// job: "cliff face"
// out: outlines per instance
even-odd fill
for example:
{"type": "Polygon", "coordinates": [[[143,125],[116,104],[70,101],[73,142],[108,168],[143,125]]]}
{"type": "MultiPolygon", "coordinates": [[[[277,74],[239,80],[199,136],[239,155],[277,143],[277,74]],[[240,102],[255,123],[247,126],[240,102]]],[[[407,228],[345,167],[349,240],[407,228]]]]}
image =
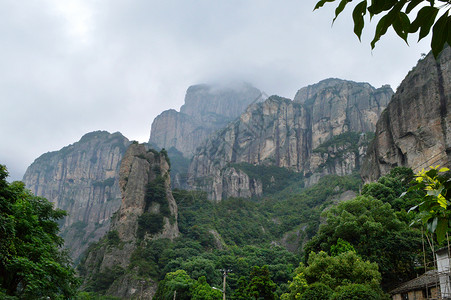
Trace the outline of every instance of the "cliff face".
{"type": "Polygon", "coordinates": [[[376,137],[368,151],[368,155],[362,171],[362,176],[365,181],[372,181],[388,173],[392,167],[405,166],[412,168],[415,172],[433,165],[450,166],[451,126],[451,103],[450,99],[451,91],[451,50],[448,46],[441,54],[436,61],[431,53],[421,60],[402,82],[392,100],[381,116],[376,127],[376,137]]]}
{"type": "Polygon", "coordinates": [[[121,202],[119,186],[119,168],[121,160],[129,143],[128,139],[118,133],[111,134],[104,131],[98,131],[84,135],[81,140],[58,151],[47,153],[36,159],[26,172],[23,178],[23,182],[35,195],[44,197],[54,203],[56,207],[67,211],[68,215],[61,224],[61,233],[65,240],[65,246],[72,250],[71,255],[76,260],[82,252],[86,249],[89,243],[96,241],[106,233],[110,223],[110,217],[119,207],[121,202]]]}
{"type": "Polygon", "coordinates": [[[143,296],[150,299],[156,291],[156,283],[146,278],[141,278],[135,269],[128,268],[131,256],[138,246],[152,240],[162,238],[173,239],[179,235],[177,220],[177,206],[171,192],[170,185],[169,165],[166,153],[149,150],[142,144],[132,143],[121,161],[119,184],[122,197],[121,207],[114,215],[109,232],[96,246],[87,251],[86,259],[81,264],[82,273],[85,279],[84,287],[92,285],[95,290],[99,280],[115,272],[116,276],[109,276],[110,280],[107,287],[106,294],[129,299],[128,298],[143,296]]]}
{"type": "Polygon", "coordinates": [[[230,164],[239,163],[248,163],[254,165],[270,165],[287,168],[302,173],[310,178],[307,183],[315,183],[320,176],[331,174],[349,175],[360,166],[361,159],[366,149],[367,139],[365,133],[374,130],[377,118],[388,102],[393,92],[387,85],[377,90],[366,83],[358,83],[336,79],[329,79],[298,91],[294,101],[272,95],[266,102],[252,104],[238,119],[210,138],[198,149],[192,160],[189,170],[190,177],[189,183],[192,187],[206,190],[211,199],[217,200],[237,194],[259,196],[261,192],[261,182],[252,179],[245,173],[232,170],[230,164]]]}
{"type": "Polygon", "coordinates": [[[393,92],[390,86],[386,85],[376,89],[367,83],[359,83],[337,79],[328,79],[322,81],[317,84],[300,89],[296,94],[294,102],[303,104],[309,112],[311,118],[312,144],[313,149],[331,138],[345,132],[374,132],[376,123],[380,115],[391,99],[393,92]]]}
{"type": "Polygon", "coordinates": [[[173,110],[169,110],[165,111],[155,118],[152,124],[149,143],[160,148],[170,149],[172,146],[182,153],[186,157],[191,157],[196,149],[206,138],[217,130],[224,127],[231,121],[240,115],[250,103],[257,101],[262,97],[261,91],[247,84],[240,84],[232,87],[224,87],[209,85],[197,85],[189,87],[186,93],[185,100],[185,104],[181,107],[180,112],[173,110]]]}
{"type": "Polygon", "coordinates": [[[122,204],[116,215],[111,228],[118,231],[119,238],[124,241],[135,241],[138,236],[138,218],[145,213],[163,215],[162,228],[158,232],[151,235],[152,238],[167,238],[172,239],[178,236],[177,215],[177,206],[171,192],[169,171],[170,167],[168,161],[167,154],[161,153],[154,151],[146,151],[145,145],[132,144],[129,148],[121,163],[119,182],[122,196],[122,204]]]}

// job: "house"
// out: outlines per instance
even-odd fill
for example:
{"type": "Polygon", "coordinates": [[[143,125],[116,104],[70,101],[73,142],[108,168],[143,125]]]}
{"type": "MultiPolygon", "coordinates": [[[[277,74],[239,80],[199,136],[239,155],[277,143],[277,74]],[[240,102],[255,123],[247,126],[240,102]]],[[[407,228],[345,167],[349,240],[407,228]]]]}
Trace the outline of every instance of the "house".
{"type": "Polygon", "coordinates": [[[436,299],[440,299],[440,291],[439,276],[437,270],[431,270],[416,278],[402,284],[393,290],[389,292],[393,300],[417,300],[436,299]]]}

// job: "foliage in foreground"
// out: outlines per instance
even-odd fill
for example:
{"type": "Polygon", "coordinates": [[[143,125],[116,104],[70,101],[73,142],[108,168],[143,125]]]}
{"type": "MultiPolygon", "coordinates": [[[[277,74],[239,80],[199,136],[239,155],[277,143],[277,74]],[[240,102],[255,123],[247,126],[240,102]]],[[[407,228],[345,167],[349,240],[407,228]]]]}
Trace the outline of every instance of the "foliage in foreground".
{"type": "MultiPolygon", "coordinates": [[[[387,31],[391,26],[399,36],[407,43],[408,34],[419,32],[419,41],[430,34],[432,28],[431,50],[436,58],[447,43],[451,45],[451,17],[449,13],[451,1],[447,0],[394,0],[390,1],[382,0],[372,0],[368,7],[368,0],[364,0],[355,5],[352,15],[354,23],[354,32],[360,40],[363,29],[365,24],[364,17],[368,11],[371,18],[377,15],[382,15],[377,24],[375,34],[370,46],[374,48],[377,42],[387,31]],[[409,17],[417,7],[421,7],[418,11],[416,18],[409,17]],[[441,12],[441,16],[437,19],[439,12],[441,12]]],[[[351,0],[340,0],[335,12],[335,16],[334,21],[351,0]]],[[[334,2],[337,0],[321,0],[316,4],[315,9],[321,8],[327,2],[334,2]]]]}
{"type": "Polygon", "coordinates": [[[65,216],[65,212],[61,210],[54,210],[52,203],[43,198],[33,196],[30,191],[26,190],[22,182],[7,183],[6,179],[8,174],[5,166],[0,165],[0,290],[0,298],[38,299],[48,297],[53,298],[70,298],[75,295],[78,282],[67,254],[60,249],[64,241],[57,234],[59,230],[56,221],[65,216]]]}
{"type": "Polygon", "coordinates": [[[422,200],[420,204],[412,208],[412,210],[418,208],[420,212],[418,216],[420,221],[425,225],[428,231],[436,234],[437,241],[440,245],[444,240],[446,235],[450,229],[449,222],[451,214],[451,206],[449,205],[451,202],[451,175],[448,168],[440,168],[436,166],[427,171],[423,170],[416,174],[416,184],[409,189],[409,192],[420,192],[422,196],[422,200]]]}

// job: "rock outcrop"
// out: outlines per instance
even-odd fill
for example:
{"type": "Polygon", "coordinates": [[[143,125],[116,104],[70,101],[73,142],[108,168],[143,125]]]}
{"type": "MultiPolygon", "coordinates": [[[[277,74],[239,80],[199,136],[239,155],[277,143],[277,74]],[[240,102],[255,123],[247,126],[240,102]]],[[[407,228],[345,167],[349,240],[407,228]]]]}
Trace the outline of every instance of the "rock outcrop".
{"type": "Polygon", "coordinates": [[[359,168],[368,140],[366,133],[374,131],[377,118],[387,104],[393,93],[389,85],[376,89],[368,84],[335,79],[329,79],[299,90],[294,101],[276,96],[272,96],[264,102],[252,104],[238,119],[211,137],[198,149],[193,157],[189,170],[191,188],[207,190],[210,199],[218,200],[238,194],[256,196],[261,194],[261,184],[255,178],[251,178],[244,172],[239,173],[231,169],[230,164],[245,163],[256,165],[270,165],[287,168],[305,175],[310,178],[307,183],[315,183],[320,176],[331,174],[347,175],[359,168]]]}
{"type": "Polygon", "coordinates": [[[111,134],[105,131],[97,131],[86,134],[77,142],[58,151],[46,153],[35,160],[26,171],[23,181],[26,185],[35,195],[44,197],[53,202],[56,208],[66,210],[68,214],[61,224],[62,235],[65,240],[65,246],[72,251],[71,256],[76,260],[87,247],[89,243],[96,241],[105,234],[108,229],[112,214],[119,208],[121,201],[119,186],[119,169],[122,158],[129,143],[128,139],[118,132],[111,134]]]}
{"type": "Polygon", "coordinates": [[[131,256],[138,246],[149,241],[161,238],[174,239],[179,235],[177,220],[177,206],[171,192],[170,185],[169,165],[167,153],[163,151],[147,150],[145,145],[133,143],[128,149],[121,162],[119,184],[122,197],[121,205],[118,211],[114,214],[109,232],[98,244],[90,248],[81,264],[82,274],[85,280],[84,286],[95,285],[105,276],[115,273],[108,284],[106,294],[128,299],[135,297],[144,297],[150,299],[156,291],[156,283],[148,278],[141,278],[135,269],[129,267],[131,256]]]}
{"type": "Polygon", "coordinates": [[[438,165],[451,166],[451,88],[451,49],[447,46],[436,60],[431,53],[418,62],[417,66],[410,72],[402,82],[392,100],[377,122],[375,139],[368,151],[368,155],[362,170],[362,176],[366,182],[373,181],[379,177],[387,174],[395,166],[406,166],[411,168],[416,172],[422,169],[438,165]]]}
{"type": "Polygon", "coordinates": [[[389,85],[385,85],[378,89],[376,89],[367,83],[360,83],[338,79],[326,79],[317,84],[305,87],[299,90],[294,98],[294,102],[303,104],[309,112],[312,135],[312,148],[314,149],[332,137],[347,132],[374,132],[376,127],[376,123],[380,115],[387,105],[393,95],[393,91],[389,85]]]}
{"type": "Polygon", "coordinates": [[[181,107],[180,112],[172,109],[165,111],[155,118],[152,124],[149,143],[159,148],[169,149],[173,147],[182,152],[185,157],[191,157],[198,146],[209,136],[217,130],[223,128],[231,121],[238,117],[246,108],[250,104],[254,102],[260,101],[263,96],[259,90],[247,84],[238,84],[234,86],[219,86],[202,84],[189,87],[186,93],[185,100],[185,104],[181,107]]]}
{"type": "MultiPolygon", "coordinates": [[[[147,151],[145,146],[134,143],[130,146],[121,162],[120,175],[120,186],[122,197],[121,207],[116,214],[111,227],[112,230],[117,230],[119,238],[124,241],[136,241],[139,235],[138,224],[138,218],[147,213],[162,216],[161,225],[161,230],[151,234],[151,238],[165,238],[172,239],[178,236],[177,215],[177,206],[172,194],[170,186],[169,162],[167,154],[163,151],[159,153],[153,150],[147,151]]],[[[142,237],[149,234],[144,231],[142,237]]]]}

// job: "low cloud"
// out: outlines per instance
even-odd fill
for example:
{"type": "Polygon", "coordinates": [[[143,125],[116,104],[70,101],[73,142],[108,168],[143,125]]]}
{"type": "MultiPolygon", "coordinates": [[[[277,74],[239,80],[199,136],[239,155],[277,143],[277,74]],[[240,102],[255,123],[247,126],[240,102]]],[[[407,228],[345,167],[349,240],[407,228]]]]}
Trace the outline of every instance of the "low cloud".
{"type": "Polygon", "coordinates": [[[178,110],[183,103],[184,94],[189,85],[205,82],[246,81],[270,94],[293,98],[299,88],[329,77],[335,77],[357,81],[365,81],[377,87],[387,83],[395,88],[420,57],[420,53],[428,51],[428,41],[407,46],[391,32],[382,39],[373,52],[369,45],[375,27],[366,31],[361,44],[352,32],[352,20],[349,14],[340,17],[332,28],[333,6],[312,13],[315,2],[294,0],[281,2],[252,0],[246,1],[146,1],[142,0],[124,1],[72,1],[68,5],[56,0],[38,1],[20,1],[6,0],[0,15],[0,32],[2,36],[0,83],[0,95],[4,114],[0,121],[2,144],[0,148],[1,163],[7,165],[13,179],[21,179],[26,167],[42,153],[59,149],[78,140],[84,133],[95,130],[119,131],[132,140],[147,141],[153,118],[166,109],[173,108],[178,110]]]}

